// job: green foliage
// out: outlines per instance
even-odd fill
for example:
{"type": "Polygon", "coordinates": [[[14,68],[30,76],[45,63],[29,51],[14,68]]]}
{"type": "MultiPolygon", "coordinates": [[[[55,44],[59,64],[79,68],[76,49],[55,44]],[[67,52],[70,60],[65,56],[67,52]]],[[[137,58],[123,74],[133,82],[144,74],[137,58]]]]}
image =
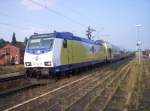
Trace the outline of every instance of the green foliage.
{"type": "Polygon", "coordinates": [[[16,45],[17,42],[14,31],[13,33],[12,39],[11,43],[14,45],[16,45]]]}
{"type": "Polygon", "coordinates": [[[21,46],[25,43],[23,42],[17,41],[15,45],[16,46],[21,48],[21,46]]]}
{"type": "Polygon", "coordinates": [[[1,38],[0,41],[0,47],[4,46],[6,43],[10,43],[9,42],[4,40],[4,39],[1,38]]]}
{"type": "Polygon", "coordinates": [[[0,69],[0,74],[5,74],[18,72],[22,71],[24,68],[24,66],[22,65],[15,65],[11,66],[1,66],[0,69]]]}
{"type": "Polygon", "coordinates": [[[15,33],[13,33],[12,40],[11,42],[6,41],[2,38],[0,38],[0,47],[2,47],[6,45],[8,43],[10,43],[18,47],[23,48],[24,48],[28,40],[27,36],[24,41],[25,42],[17,41],[16,38],[15,33]]]}
{"type": "Polygon", "coordinates": [[[26,38],[25,36],[24,43],[25,44],[27,44],[28,40],[27,36],[26,38]]]}
{"type": "Polygon", "coordinates": [[[5,44],[5,40],[4,39],[0,39],[0,46],[3,46],[5,44]]]}
{"type": "Polygon", "coordinates": [[[6,43],[5,42],[5,40],[4,39],[0,39],[0,44],[6,43]]]}

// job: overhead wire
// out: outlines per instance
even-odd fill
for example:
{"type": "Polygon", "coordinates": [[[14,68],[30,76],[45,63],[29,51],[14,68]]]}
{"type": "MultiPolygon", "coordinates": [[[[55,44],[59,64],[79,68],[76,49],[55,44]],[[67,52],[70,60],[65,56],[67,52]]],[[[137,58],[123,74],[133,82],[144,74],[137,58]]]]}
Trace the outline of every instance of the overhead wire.
{"type": "MultiPolygon", "coordinates": [[[[90,22],[91,20],[94,24],[95,20],[94,19],[88,16],[83,13],[79,12],[71,7],[67,5],[63,4],[61,4],[61,7],[68,9],[70,9],[68,10],[78,15],[79,16],[83,17],[89,20],[90,22]]],[[[92,26],[88,25],[92,28],[90,29],[94,30],[95,33],[96,31],[95,35],[96,37],[96,35],[99,36],[101,35],[99,35],[102,31],[103,29],[104,31],[104,27],[102,27],[99,29],[94,26],[91,27],[92,26]],[[94,28],[93,29],[93,27],[94,27],[94,28]]],[[[102,37],[102,35],[105,36],[111,36],[108,34],[101,34],[102,37]]],[[[45,3],[46,4],[45,0],[43,0],[45,3]]]]}
{"type": "MultiPolygon", "coordinates": [[[[30,1],[34,4],[40,6],[40,7],[45,9],[59,16],[60,16],[73,23],[76,24],[80,25],[80,26],[85,28],[89,27],[75,20],[68,16],[64,15],[64,14],[53,9],[48,7],[47,6],[33,0],[28,0],[30,1]]],[[[10,15],[0,12],[0,16],[3,16],[10,17],[10,15]]],[[[1,25],[13,26],[13,24],[5,23],[1,23],[1,25]]],[[[28,21],[24,20],[22,21],[26,22],[28,21]]],[[[11,18],[13,18],[12,16],[11,18]]],[[[26,27],[25,29],[27,29],[26,27]]],[[[15,19],[16,19],[16,18],[15,17],[15,19]]],[[[19,27],[20,27],[20,26],[19,25],[19,27]]],[[[23,28],[23,27],[22,26],[22,28],[23,28]]]]}
{"type": "Polygon", "coordinates": [[[8,23],[2,22],[0,22],[1,25],[6,26],[7,26],[19,29],[31,29],[29,28],[20,26],[8,23]]]}
{"type": "MultiPolygon", "coordinates": [[[[50,12],[62,17],[75,24],[77,24],[81,26],[82,27],[86,28],[89,27],[73,19],[68,16],[67,16],[60,12],[48,7],[45,5],[40,3],[33,0],[28,0],[30,1],[34,4],[41,7],[42,8],[43,8],[49,11],[50,12]]],[[[0,23],[2,25],[8,26],[12,27],[26,29],[30,29],[28,28],[27,28],[15,25],[7,23],[0,23]]],[[[5,14],[0,12],[0,16],[4,16],[11,17],[7,14],[5,14]]],[[[72,11],[77,14],[81,16],[83,14],[79,13],[71,8],[72,11]]],[[[23,20],[23,21],[27,22],[24,20],[23,20]]],[[[92,29],[96,30],[93,28],[92,28],[92,29]]],[[[46,5],[46,2],[45,3],[46,5]]]]}
{"type": "MultiPolygon", "coordinates": [[[[0,16],[8,17],[15,20],[18,19],[16,20],[20,20],[25,23],[33,23],[28,21],[30,20],[22,19],[23,18],[20,19],[16,17],[10,15],[0,11],[0,16]]],[[[27,29],[26,27],[25,29],[27,29]]],[[[5,24],[5,23],[4,22],[4,24],[5,24]]],[[[8,22],[8,24],[9,24],[9,23],[8,22]]],[[[39,24],[39,23],[38,22],[38,24],[39,24]]]]}
{"type": "MultiPolygon", "coordinates": [[[[93,18],[92,18],[88,16],[84,13],[82,13],[74,9],[70,6],[63,4],[61,4],[61,7],[65,8],[77,15],[85,18],[88,19],[88,23],[90,21],[94,22],[93,18]]],[[[44,0],[44,1],[45,1],[46,0],[44,0]]]]}
{"type": "MultiPolygon", "coordinates": [[[[0,25],[7,26],[19,29],[27,29],[25,30],[30,29],[30,28],[25,27],[16,25],[6,22],[0,22],[0,25]]],[[[11,16],[5,13],[1,12],[0,11],[0,16],[8,17],[12,19],[15,19],[16,21],[17,18],[11,16]]],[[[25,20],[22,21],[27,22],[25,20]]]]}
{"type": "Polygon", "coordinates": [[[41,7],[42,8],[46,9],[47,10],[50,12],[62,17],[71,22],[75,24],[81,25],[79,26],[86,28],[84,27],[88,27],[87,26],[75,20],[68,16],[67,16],[64,14],[60,12],[48,7],[45,5],[40,3],[33,0],[28,0],[30,1],[34,4],[41,7]]]}

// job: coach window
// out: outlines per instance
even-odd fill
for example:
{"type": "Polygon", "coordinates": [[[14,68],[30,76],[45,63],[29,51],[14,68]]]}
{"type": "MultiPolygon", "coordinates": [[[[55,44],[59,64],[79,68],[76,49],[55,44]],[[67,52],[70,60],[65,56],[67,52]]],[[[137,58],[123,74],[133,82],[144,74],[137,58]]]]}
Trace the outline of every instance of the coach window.
{"type": "Polygon", "coordinates": [[[63,44],[63,48],[67,48],[67,41],[68,40],[64,39],[63,44]]]}

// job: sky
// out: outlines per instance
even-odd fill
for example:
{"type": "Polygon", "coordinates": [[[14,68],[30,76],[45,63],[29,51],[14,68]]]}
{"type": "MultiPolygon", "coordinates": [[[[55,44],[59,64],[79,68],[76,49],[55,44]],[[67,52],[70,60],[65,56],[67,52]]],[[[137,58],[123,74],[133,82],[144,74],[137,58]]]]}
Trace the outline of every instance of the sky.
{"type": "Polygon", "coordinates": [[[142,42],[142,49],[150,49],[150,0],[0,0],[0,38],[4,38],[6,40],[11,41],[13,32],[17,33],[16,34],[17,41],[24,41],[24,37],[30,37],[34,32],[39,33],[50,33],[54,31],[63,32],[70,32],[77,36],[86,37],[86,31],[88,26],[90,26],[97,31],[93,32],[94,40],[102,39],[120,47],[130,50],[136,50],[137,36],[137,29],[136,25],[140,23],[139,32],[140,39],[142,42]]]}

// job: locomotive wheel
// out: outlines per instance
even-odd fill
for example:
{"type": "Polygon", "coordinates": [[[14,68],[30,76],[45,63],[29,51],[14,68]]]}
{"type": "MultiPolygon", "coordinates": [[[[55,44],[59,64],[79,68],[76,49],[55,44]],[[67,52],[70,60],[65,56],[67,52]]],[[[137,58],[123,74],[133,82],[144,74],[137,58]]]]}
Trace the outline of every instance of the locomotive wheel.
{"type": "Polygon", "coordinates": [[[26,70],[26,76],[27,78],[31,77],[32,73],[30,70],[26,70]]]}

